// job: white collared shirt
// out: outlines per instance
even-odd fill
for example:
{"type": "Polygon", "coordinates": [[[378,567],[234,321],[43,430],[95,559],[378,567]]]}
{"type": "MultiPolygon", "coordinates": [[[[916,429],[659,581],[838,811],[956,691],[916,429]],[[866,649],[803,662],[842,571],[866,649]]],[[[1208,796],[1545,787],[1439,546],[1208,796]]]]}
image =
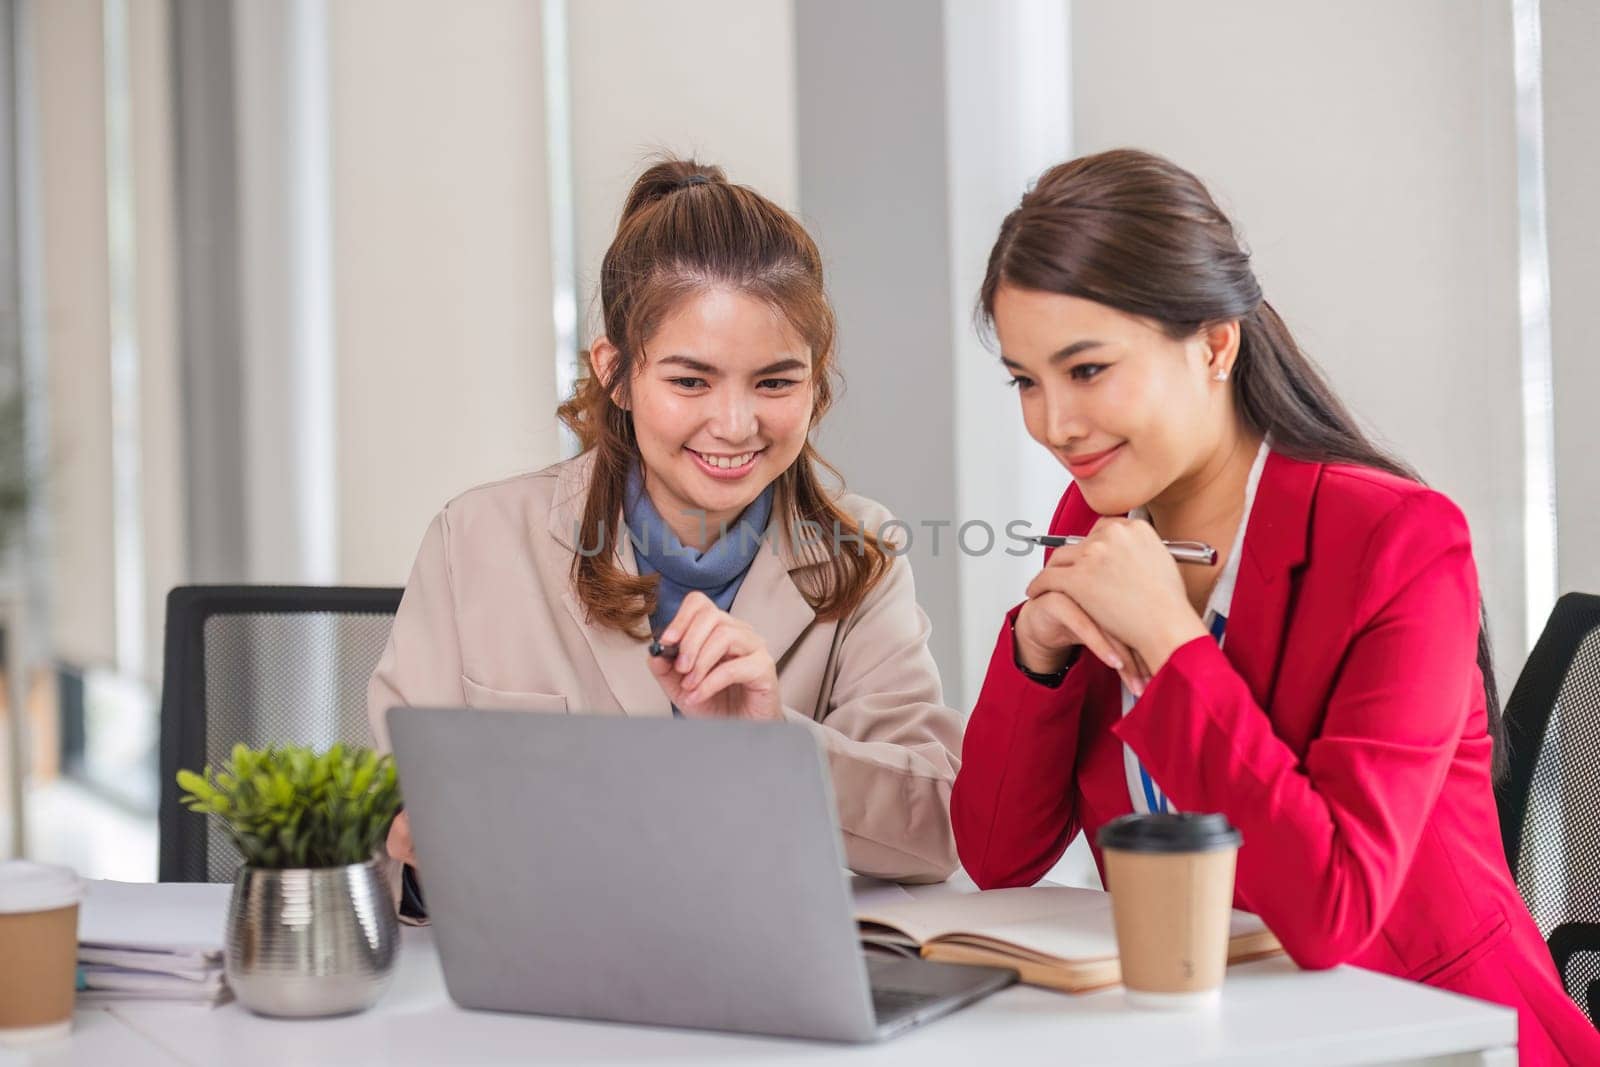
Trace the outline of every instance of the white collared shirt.
{"type": "MultiPolygon", "coordinates": [[[[1263,440],[1247,479],[1244,509],[1232,546],[1207,602],[1203,622],[1220,647],[1223,645],[1234,592],[1236,586],[1245,535],[1255,501],[1261,475],[1270,450],[1267,442],[1263,440]]],[[[1124,759],[1130,798],[1134,811],[1141,813],[1177,811],[1165,793],[1144,769],[1133,749],[1124,744],[1124,759]]],[[[1122,714],[1127,716],[1138,700],[1124,683],[1122,687],[1122,714]]],[[[1127,517],[1149,521],[1148,509],[1141,507],[1131,511],[1127,517]]]]}

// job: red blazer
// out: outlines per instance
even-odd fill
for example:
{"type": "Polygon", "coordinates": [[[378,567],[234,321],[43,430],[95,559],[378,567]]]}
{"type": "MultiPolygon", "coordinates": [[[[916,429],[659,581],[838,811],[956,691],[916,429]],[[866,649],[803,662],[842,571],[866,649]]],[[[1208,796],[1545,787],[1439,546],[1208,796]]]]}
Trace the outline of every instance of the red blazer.
{"type": "MultiPolygon", "coordinates": [[[[1073,836],[1131,811],[1121,746],[1127,742],[1179,810],[1224,812],[1242,832],[1235,905],[1261,915],[1298,965],[1315,969],[1350,963],[1517,1008],[1521,1063],[1600,1062],[1600,1035],[1564,994],[1549,953],[1507,870],[1492,787],[1483,682],[1476,664],[1479,594],[1466,521],[1449,499],[1420,485],[1370,469],[1298,462],[1273,453],[1266,463],[1249,523],[1224,648],[1199,637],[1174,653],[1124,719],[1117,674],[1084,653],[1054,690],[1030,680],[1015,667],[1009,616],[999,635],[979,700],[970,718],[952,801],[954,831],[961,862],[981,888],[1033,884],[1054,865],[1073,836]]],[[[1053,533],[1086,534],[1098,518],[1074,487],[1064,497],[1050,526],[1053,533]]]]}

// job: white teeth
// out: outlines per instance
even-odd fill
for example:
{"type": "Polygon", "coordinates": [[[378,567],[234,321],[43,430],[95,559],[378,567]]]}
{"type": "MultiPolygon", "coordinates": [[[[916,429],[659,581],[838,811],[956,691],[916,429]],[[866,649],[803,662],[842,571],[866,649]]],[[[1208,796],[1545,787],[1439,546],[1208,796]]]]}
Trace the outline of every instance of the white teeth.
{"type": "Polygon", "coordinates": [[[707,464],[722,469],[733,469],[741,467],[749,463],[757,453],[748,453],[733,457],[713,456],[697,453],[707,464]]]}

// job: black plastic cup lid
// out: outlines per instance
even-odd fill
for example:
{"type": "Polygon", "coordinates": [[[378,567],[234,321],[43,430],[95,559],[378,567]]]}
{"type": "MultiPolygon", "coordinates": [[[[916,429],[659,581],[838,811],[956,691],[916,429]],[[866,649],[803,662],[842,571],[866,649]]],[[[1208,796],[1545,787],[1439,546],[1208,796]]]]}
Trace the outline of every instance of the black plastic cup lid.
{"type": "Polygon", "coordinates": [[[1243,835],[1221,814],[1179,813],[1133,814],[1115,819],[1099,829],[1096,839],[1100,848],[1139,853],[1171,853],[1204,852],[1240,847],[1243,835]]]}

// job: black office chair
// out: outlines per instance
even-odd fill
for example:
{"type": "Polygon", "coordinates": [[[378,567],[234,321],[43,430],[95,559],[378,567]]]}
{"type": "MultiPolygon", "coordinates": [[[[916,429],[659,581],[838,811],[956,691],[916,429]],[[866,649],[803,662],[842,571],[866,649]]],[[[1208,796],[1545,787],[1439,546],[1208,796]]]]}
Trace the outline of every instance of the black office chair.
{"type": "Polygon", "coordinates": [[[337,742],[370,747],[372,740],[366,712],[366,684],[386,644],[402,590],[396,588],[250,586],[188,586],[174,588],[168,596],[161,728],[160,881],[233,881],[241,856],[216,821],[181,807],[175,772],[222,764],[238,741],[255,748],[275,744],[304,744],[322,750],[337,742]]]}
{"type": "Polygon", "coordinates": [[[1501,829],[1510,866],[1532,915],[1547,940],[1568,993],[1600,1027],[1600,596],[1569,594],[1559,599],[1504,708],[1511,770],[1499,793],[1501,829]]]}

